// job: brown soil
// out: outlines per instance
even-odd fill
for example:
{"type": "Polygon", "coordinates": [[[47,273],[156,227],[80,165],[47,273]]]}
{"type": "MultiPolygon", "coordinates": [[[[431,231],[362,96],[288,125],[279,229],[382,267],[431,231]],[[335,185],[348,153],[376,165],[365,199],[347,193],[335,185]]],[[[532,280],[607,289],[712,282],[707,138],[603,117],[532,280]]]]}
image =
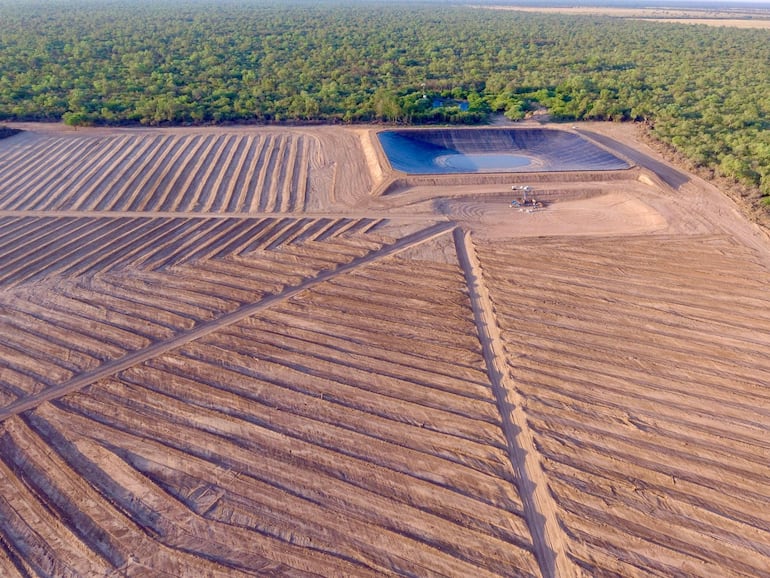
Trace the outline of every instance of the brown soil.
{"type": "Polygon", "coordinates": [[[770,576],[770,476],[767,465],[770,419],[770,240],[722,190],[666,160],[641,140],[631,125],[588,123],[569,129],[633,162],[633,168],[619,172],[435,177],[410,177],[390,170],[372,128],[73,129],[38,124],[0,143],[0,484],[0,576],[21,576],[770,576]],[[512,183],[532,185],[528,206],[512,207],[512,183]]]}
{"type": "Polygon", "coordinates": [[[770,29],[770,12],[765,8],[748,8],[744,7],[724,9],[708,9],[696,8],[692,9],[656,8],[627,8],[600,6],[586,6],[582,7],[570,6],[549,7],[539,6],[494,6],[486,5],[476,7],[485,9],[506,10],[577,15],[591,15],[608,16],[618,18],[644,20],[668,23],[691,24],[741,28],[770,29]]]}

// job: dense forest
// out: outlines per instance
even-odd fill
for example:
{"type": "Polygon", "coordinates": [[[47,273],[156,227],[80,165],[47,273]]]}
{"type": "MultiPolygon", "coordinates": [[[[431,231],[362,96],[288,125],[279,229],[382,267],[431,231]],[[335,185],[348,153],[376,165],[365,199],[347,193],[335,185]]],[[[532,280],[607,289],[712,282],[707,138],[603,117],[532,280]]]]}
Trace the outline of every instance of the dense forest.
{"type": "Polygon", "coordinates": [[[324,122],[474,123],[486,121],[490,113],[503,113],[511,119],[521,118],[531,109],[545,106],[556,119],[642,120],[649,123],[655,136],[688,157],[692,162],[757,188],[770,200],[770,31],[632,21],[606,17],[550,15],[426,3],[289,3],[265,0],[237,2],[13,3],[0,1],[0,120],[62,120],[71,124],[195,124],[231,122],[324,122]]]}

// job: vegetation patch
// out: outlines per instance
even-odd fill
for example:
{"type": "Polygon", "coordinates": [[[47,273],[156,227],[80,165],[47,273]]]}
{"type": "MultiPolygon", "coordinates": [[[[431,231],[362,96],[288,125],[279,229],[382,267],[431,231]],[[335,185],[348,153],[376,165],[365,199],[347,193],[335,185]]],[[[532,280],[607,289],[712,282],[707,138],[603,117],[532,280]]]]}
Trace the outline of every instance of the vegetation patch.
{"type": "Polygon", "coordinates": [[[0,120],[63,120],[70,124],[182,124],[306,122],[483,123],[496,113],[515,120],[545,106],[555,120],[634,120],[648,123],[655,138],[673,147],[693,163],[770,195],[770,101],[766,97],[770,75],[770,45],[766,30],[719,28],[621,19],[598,15],[572,15],[402,3],[281,3],[268,0],[254,0],[244,3],[142,4],[140,8],[88,3],[0,5],[0,71],[0,120]]]}

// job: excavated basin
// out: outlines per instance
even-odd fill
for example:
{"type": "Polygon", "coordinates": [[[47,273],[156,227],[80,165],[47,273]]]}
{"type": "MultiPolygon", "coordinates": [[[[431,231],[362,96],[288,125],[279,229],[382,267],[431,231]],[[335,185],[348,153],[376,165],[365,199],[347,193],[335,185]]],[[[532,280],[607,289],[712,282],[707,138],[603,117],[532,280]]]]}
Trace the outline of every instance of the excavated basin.
{"type": "Polygon", "coordinates": [[[378,138],[393,168],[409,174],[440,174],[504,172],[605,171],[625,169],[630,166],[627,162],[575,133],[556,129],[534,128],[521,129],[515,128],[453,129],[417,129],[389,130],[378,133],[378,138]]]}

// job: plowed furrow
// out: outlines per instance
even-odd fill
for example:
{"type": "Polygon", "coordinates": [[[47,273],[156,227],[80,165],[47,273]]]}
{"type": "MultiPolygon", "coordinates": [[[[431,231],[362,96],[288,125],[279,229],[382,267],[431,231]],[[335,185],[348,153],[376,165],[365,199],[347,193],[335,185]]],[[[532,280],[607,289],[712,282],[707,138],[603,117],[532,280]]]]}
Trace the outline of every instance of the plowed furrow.
{"type": "Polygon", "coordinates": [[[658,347],[638,341],[639,333],[635,335],[630,331],[626,335],[607,334],[592,334],[565,327],[555,327],[535,322],[529,327],[519,320],[518,325],[517,338],[523,344],[519,347],[511,347],[511,351],[519,351],[541,347],[555,342],[560,343],[578,351],[587,351],[596,356],[608,360],[612,358],[637,359],[644,364],[657,362],[663,360],[684,370],[700,371],[727,374],[744,381],[756,380],[756,368],[752,361],[752,354],[748,351],[740,351],[725,348],[721,351],[735,356],[735,360],[720,354],[719,344],[697,347],[682,340],[674,340],[670,347],[658,347]]]}
{"type": "Polygon", "coordinates": [[[649,483],[668,487],[670,492],[680,491],[691,496],[686,500],[694,503],[705,504],[714,512],[760,529],[767,528],[768,515],[761,505],[766,501],[766,483],[764,492],[757,492],[754,488],[762,490],[762,486],[742,481],[737,473],[725,473],[724,478],[718,470],[715,475],[690,469],[694,461],[679,463],[675,461],[676,457],[665,450],[655,453],[647,449],[629,454],[628,449],[633,447],[633,441],[608,440],[606,445],[589,438],[588,434],[580,434],[576,437],[550,429],[549,425],[533,421],[533,427],[537,434],[538,446],[546,457],[556,463],[565,463],[574,468],[609,476],[616,472],[643,489],[649,483]]]}
{"type": "Polygon", "coordinates": [[[186,189],[178,190],[174,185],[161,190],[160,185],[169,177],[172,185],[177,183],[180,176],[184,174],[187,168],[190,156],[194,156],[201,146],[205,138],[200,136],[186,137],[174,136],[172,140],[163,144],[163,163],[148,170],[140,183],[135,189],[136,193],[130,197],[130,201],[126,206],[126,210],[132,211],[165,210],[173,210],[175,204],[181,195],[185,193],[186,189]],[[171,165],[175,165],[175,169],[172,173],[167,158],[171,154],[171,165]]]}
{"type": "MultiPolygon", "coordinates": [[[[148,526],[139,526],[132,521],[129,510],[125,510],[103,489],[113,487],[106,478],[111,475],[102,468],[110,462],[93,461],[91,452],[82,452],[81,447],[98,451],[96,447],[83,433],[94,436],[93,422],[86,422],[76,414],[64,411],[49,404],[43,404],[29,417],[30,425],[39,434],[45,437],[67,463],[65,468],[69,468],[84,481],[66,480],[68,484],[77,484],[82,498],[91,507],[88,511],[92,520],[98,523],[102,532],[106,532],[121,552],[129,552],[128,559],[122,568],[127,572],[142,575],[151,571],[160,575],[192,575],[205,572],[208,577],[227,578],[233,576],[254,575],[251,571],[243,574],[234,568],[211,562],[194,554],[164,546],[148,526]]],[[[271,569],[277,569],[280,565],[274,564],[271,569]]],[[[105,452],[100,455],[111,457],[105,452]]],[[[263,567],[269,570],[271,566],[267,565],[263,567]]]]}
{"type": "Polygon", "coordinates": [[[700,316],[731,319],[746,318],[748,310],[757,315],[756,319],[770,323],[770,314],[766,311],[770,303],[761,288],[761,281],[749,291],[724,292],[727,285],[704,288],[697,283],[685,284],[686,277],[682,275],[674,285],[665,285],[655,272],[651,271],[649,277],[636,280],[622,279],[610,274],[605,278],[594,281],[565,272],[563,277],[557,278],[545,276],[539,272],[523,271],[502,275],[487,263],[489,280],[502,289],[502,294],[513,300],[521,295],[523,299],[543,299],[548,296],[553,300],[558,298],[564,304],[571,304],[573,295],[579,301],[603,301],[609,304],[624,303],[642,308],[650,308],[666,312],[696,312],[700,316]]]}
{"type": "Polygon", "coordinates": [[[430,362],[442,361],[451,364],[456,375],[471,378],[479,371],[485,371],[483,358],[477,349],[464,349],[447,345],[440,345],[434,342],[422,344],[416,336],[405,338],[378,327],[361,327],[358,321],[340,313],[334,315],[330,312],[319,313],[310,318],[295,311],[290,307],[278,306],[271,309],[266,317],[269,321],[290,327],[317,332],[322,335],[318,340],[323,341],[327,335],[336,336],[344,335],[345,339],[356,344],[391,351],[395,353],[412,355],[430,362]]]}
{"type": "Polygon", "coordinates": [[[95,185],[93,194],[89,196],[88,203],[80,207],[85,210],[118,210],[122,208],[123,196],[128,189],[127,186],[137,172],[141,172],[143,166],[148,156],[152,156],[157,148],[163,144],[162,138],[140,138],[115,167],[105,172],[95,185]]]}
{"type": "Polygon", "coordinates": [[[136,224],[129,220],[120,220],[115,222],[100,220],[91,221],[90,226],[80,226],[74,231],[67,232],[59,237],[58,241],[46,247],[46,251],[40,250],[36,251],[37,257],[31,260],[26,259],[26,266],[17,269],[14,274],[6,278],[6,282],[13,283],[28,282],[51,277],[73,268],[88,267],[89,262],[102,258],[105,252],[110,246],[107,241],[131,231],[136,224]]]}
{"type": "MultiPolygon", "coordinates": [[[[438,330],[430,326],[417,326],[399,319],[393,320],[392,314],[372,316],[368,313],[363,317],[359,315],[351,315],[350,307],[343,306],[336,308],[331,308],[327,306],[316,307],[313,301],[306,299],[292,299],[290,303],[276,305],[277,310],[284,311],[294,315],[303,315],[333,322],[338,319],[347,324],[351,323],[351,318],[370,318],[371,322],[368,327],[382,333],[394,335],[398,338],[433,344],[443,347],[477,350],[478,346],[478,339],[472,334],[459,334],[444,327],[438,330]]],[[[449,328],[454,326],[450,323],[449,328]]]]}
{"type": "Polygon", "coordinates": [[[155,219],[151,220],[133,219],[134,228],[118,242],[113,243],[110,250],[97,258],[62,271],[62,275],[81,276],[109,271],[116,268],[121,268],[129,266],[141,266],[143,261],[158,250],[158,239],[173,235],[184,230],[185,221],[181,219],[155,219]]]}
{"type": "Polygon", "coordinates": [[[219,212],[230,203],[229,194],[227,190],[232,184],[235,174],[234,160],[240,157],[248,138],[240,136],[232,136],[228,139],[227,152],[222,159],[222,164],[218,171],[215,179],[210,185],[210,191],[208,197],[208,203],[202,210],[205,212],[219,212]]]}
{"type": "Polygon", "coordinates": [[[236,184],[239,195],[239,201],[234,210],[242,211],[247,213],[257,211],[261,192],[254,180],[255,173],[259,176],[259,169],[265,149],[269,149],[272,145],[272,137],[269,135],[257,137],[250,148],[249,153],[248,169],[239,178],[236,184]]]}
{"type": "MultiPolygon", "coordinates": [[[[3,441],[3,455],[12,460],[17,469],[16,473],[24,478],[40,498],[71,531],[76,534],[87,548],[114,567],[122,566],[130,553],[117,537],[127,534],[137,534],[136,529],[93,490],[89,483],[69,467],[65,460],[45,442],[53,432],[43,424],[43,438],[19,419],[6,422],[6,437],[3,441]]],[[[40,420],[32,417],[31,421],[41,426],[40,420]]]]}
{"type": "Polygon", "coordinates": [[[294,241],[298,237],[309,227],[310,227],[313,221],[310,219],[298,219],[284,230],[280,235],[276,237],[270,243],[266,245],[265,250],[268,251],[280,250],[285,251],[294,241]]]}
{"type": "Polygon", "coordinates": [[[12,242],[6,245],[3,255],[3,261],[4,269],[13,271],[12,266],[18,263],[26,264],[30,256],[55,247],[58,240],[68,235],[74,235],[86,228],[90,223],[85,219],[64,219],[58,220],[40,219],[24,220],[29,228],[25,239],[20,242],[12,242]]]}
{"type": "Polygon", "coordinates": [[[460,377],[451,362],[431,364],[423,358],[395,352],[386,349],[380,350],[370,344],[358,345],[346,339],[302,330],[294,326],[288,327],[255,317],[251,317],[235,328],[226,328],[224,333],[257,341],[266,341],[280,346],[287,350],[300,351],[312,349],[319,355],[331,360],[347,358],[353,367],[365,368],[382,366],[381,373],[400,379],[418,384],[423,387],[431,387],[457,395],[480,401],[493,402],[485,373],[476,372],[464,377],[460,377]]]}
{"type": "Polygon", "coordinates": [[[770,478],[762,473],[758,473],[754,463],[736,456],[726,465],[719,452],[702,443],[691,445],[667,439],[670,436],[658,436],[639,430],[630,424],[609,420],[595,420],[596,425],[589,425],[580,421],[581,415],[567,411],[557,413],[531,399],[528,402],[528,409],[533,421],[540,421],[548,427],[575,438],[602,439],[602,445],[611,450],[616,448],[619,453],[627,453],[630,443],[638,446],[640,455],[664,454],[676,461],[678,467],[698,472],[705,477],[714,477],[738,487],[745,485],[744,491],[749,494],[755,489],[770,486],[770,478]]]}
{"type": "Polygon", "coordinates": [[[111,150],[109,154],[96,156],[90,165],[88,172],[83,174],[81,181],[71,184],[71,188],[79,193],[72,195],[66,203],[60,205],[59,209],[78,209],[91,202],[99,184],[112,172],[124,162],[129,151],[134,150],[136,143],[136,137],[123,136],[111,139],[111,150]]]}
{"type": "Polygon", "coordinates": [[[17,179],[10,179],[8,186],[14,185],[22,191],[16,196],[15,203],[7,208],[15,208],[27,210],[33,209],[46,199],[46,194],[49,190],[48,187],[57,180],[60,174],[70,172],[73,167],[69,165],[72,159],[77,158],[84,148],[92,148],[95,143],[80,139],[73,141],[69,139],[63,139],[60,156],[54,157],[59,161],[54,165],[47,163],[42,164],[38,158],[38,163],[20,170],[17,179]]]}
{"type": "Polygon", "coordinates": [[[288,390],[311,396],[378,416],[499,448],[505,447],[497,424],[483,422],[479,423],[460,415],[446,411],[442,408],[430,408],[393,395],[385,389],[371,387],[368,383],[360,384],[344,380],[335,380],[266,359],[254,359],[250,356],[223,349],[192,347],[193,343],[179,352],[181,357],[164,358],[164,369],[180,373],[179,367],[195,364],[199,372],[212,370],[209,366],[222,365],[224,371],[231,371],[255,380],[267,382],[288,390]]]}
{"type": "Polygon", "coordinates": [[[132,301],[139,306],[150,306],[183,316],[195,321],[208,320],[224,310],[226,303],[219,300],[211,300],[207,303],[202,304],[190,296],[177,294],[167,297],[158,281],[139,279],[127,276],[112,276],[98,278],[99,288],[112,295],[132,301]]]}
{"type": "Polygon", "coordinates": [[[247,212],[264,211],[267,203],[268,190],[266,190],[265,183],[268,178],[271,174],[269,170],[274,156],[280,143],[281,136],[267,135],[265,139],[264,145],[260,151],[259,159],[255,166],[255,170],[251,177],[251,188],[253,188],[253,192],[250,205],[247,212]]]}
{"type": "Polygon", "coordinates": [[[112,569],[111,565],[81,542],[76,534],[62,522],[18,474],[24,475],[23,468],[30,465],[22,450],[15,445],[7,430],[3,429],[0,440],[4,460],[0,462],[0,478],[3,483],[3,491],[0,497],[0,528],[16,554],[39,574],[75,578],[90,574],[105,574],[112,569]]]}
{"type": "Polygon", "coordinates": [[[65,286],[60,288],[61,299],[44,291],[29,294],[27,298],[29,302],[44,308],[47,312],[41,313],[40,317],[55,319],[62,325],[71,324],[92,330],[97,336],[106,333],[108,341],[113,342],[124,348],[139,348],[147,346],[151,341],[167,333],[175,326],[192,325],[192,321],[176,316],[171,317],[160,309],[142,308],[135,307],[131,301],[82,287],[65,286]]]}
{"type": "Polygon", "coordinates": [[[53,361],[46,359],[41,356],[37,357],[30,356],[28,351],[21,346],[10,343],[0,341],[0,356],[3,360],[3,365],[17,372],[27,375],[33,379],[36,384],[53,384],[65,381],[73,376],[73,372],[53,361]]]}
{"type": "Polygon", "coordinates": [[[226,341],[224,336],[205,339],[202,343],[212,342],[212,346],[222,339],[224,346],[241,354],[286,366],[300,366],[312,376],[350,384],[367,391],[377,391],[402,401],[406,401],[434,409],[440,409],[469,419],[495,424],[499,419],[493,405],[486,402],[479,402],[439,389],[435,384],[430,388],[422,386],[414,381],[401,379],[381,373],[383,364],[377,364],[373,359],[371,368],[350,367],[339,362],[340,358],[326,357],[311,351],[291,351],[265,341],[255,342],[248,337],[227,335],[226,341]]]}
{"type": "Polygon", "coordinates": [[[9,247],[14,246],[17,240],[28,235],[30,224],[36,222],[40,224],[42,220],[35,220],[28,218],[5,217],[0,219],[0,247],[9,247]]]}
{"type": "Polygon", "coordinates": [[[67,179],[63,179],[56,187],[60,194],[52,195],[46,203],[37,207],[39,209],[67,209],[84,196],[86,187],[96,173],[104,168],[102,166],[111,164],[113,157],[120,154],[125,145],[125,138],[111,138],[98,141],[98,154],[88,154],[84,161],[74,166],[81,166],[79,170],[73,172],[67,179]]]}
{"type": "Polygon", "coordinates": [[[317,239],[306,241],[302,243],[295,243],[285,249],[290,253],[301,255],[303,251],[311,250],[317,247],[321,247],[328,252],[344,255],[356,255],[379,249],[384,243],[374,241],[360,237],[347,239],[343,239],[331,237],[324,241],[320,241],[317,239]]]}
{"type": "Polygon", "coordinates": [[[292,171],[292,178],[289,185],[291,189],[291,201],[290,203],[292,211],[306,211],[309,167],[312,146],[314,141],[307,135],[302,135],[298,137],[298,149],[292,171]]]}
{"type": "Polygon", "coordinates": [[[263,291],[237,277],[229,278],[202,268],[197,264],[178,266],[168,273],[150,272],[144,273],[140,276],[150,279],[158,279],[160,283],[169,288],[178,287],[193,293],[199,292],[206,296],[213,296],[226,301],[241,304],[256,302],[264,295],[263,291]]]}
{"type": "Polygon", "coordinates": [[[299,153],[298,152],[302,144],[302,136],[291,135],[289,143],[289,151],[283,161],[281,175],[280,211],[284,212],[296,210],[296,190],[294,185],[296,177],[297,166],[299,153]]]}
{"type": "Polygon", "coordinates": [[[759,529],[719,515],[695,500],[688,500],[681,493],[647,484],[637,486],[624,480],[622,476],[604,477],[561,465],[558,470],[552,470],[554,492],[569,495],[581,498],[586,495],[588,502],[604,502],[607,508],[621,517],[643,522],[650,527],[660,523],[660,533],[667,536],[677,536],[712,551],[716,559],[729,560],[729,566],[757,572],[770,554],[770,538],[759,529]]]}
{"type": "MultiPolygon", "coordinates": [[[[155,390],[156,394],[148,397],[146,389],[123,382],[100,383],[100,389],[109,395],[123,400],[122,405],[133,408],[138,412],[153,415],[165,422],[177,423],[186,427],[197,428],[231,439],[242,438],[241,443],[263,446],[263,451],[273,453],[288,450],[291,455],[305,455],[312,452],[330,463],[372,464],[390,476],[414,478],[407,484],[415,497],[421,496],[420,503],[424,505],[429,495],[445,503],[453,503],[453,508],[468,514],[476,512],[477,501],[498,508],[513,508],[520,513],[520,505],[514,493],[504,490],[510,482],[511,473],[504,479],[481,473],[430,454],[421,453],[336,426],[325,424],[293,414],[289,414],[243,400],[237,401],[235,407],[220,411],[170,396],[155,390]]],[[[525,528],[523,521],[518,529],[525,528]]]]}
{"type": "Polygon", "coordinates": [[[296,239],[296,244],[303,244],[307,242],[315,240],[319,236],[323,234],[325,230],[326,230],[334,225],[335,220],[328,218],[321,218],[316,221],[314,225],[296,239]]]}
{"type": "Polygon", "coordinates": [[[68,149],[68,158],[54,167],[50,167],[48,171],[33,171],[34,178],[24,186],[35,196],[26,203],[24,208],[30,210],[41,210],[50,204],[59,205],[62,193],[66,191],[66,184],[84,163],[84,159],[88,159],[91,152],[102,144],[99,139],[78,139],[70,142],[68,149]]]}
{"type": "MultiPolygon", "coordinates": [[[[336,498],[350,517],[372,521],[405,535],[415,534],[414,526],[419,523],[424,530],[421,539],[429,547],[454,554],[446,563],[453,574],[461,571],[478,573],[478,567],[473,564],[473,557],[484,551],[489,556],[498,556],[510,563],[510,544],[501,544],[427,511],[409,506],[410,499],[398,475],[370,464],[364,469],[354,462],[329,455],[317,446],[310,452],[302,452],[297,443],[281,438],[286,445],[261,453],[260,464],[275,482],[292,487],[301,487],[304,495],[318,496],[319,491],[336,498]],[[430,521],[433,528],[441,528],[439,533],[429,533],[424,521],[430,521]]],[[[176,426],[179,435],[165,442],[199,457],[216,448],[218,453],[226,450],[226,464],[250,475],[258,474],[257,467],[244,462],[254,462],[249,456],[266,441],[255,437],[239,438],[237,445],[219,435],[181,425],[176,426]]],[[[158,439],[160,433],[152,421],[148,422],[126,406],[120,409],[120,416],[101,413],[102,402],[93,397],[67,397],[66,405],[86,412],[90,417],[101,421],[106,417],[117,426],[128,431],[142,432],[147,437],[158,439]]],[[[167,499],[153,496],[159,492],[144,482],[142,486],[144,490],[143,501],[150,501],[154,509],[162,507],[168,510],[167,499]]],[[[280,559],[280,545],[274,541],[270,544],[279,551],[271,553],[271,557],[280,559]]],[[[235,526],[227,525],[231,537],[239,534],[235,526]]],[[[247,544],[247,536],[243,534],[236,543],[247,544]]],[[[112,477],[119,481],[122,476],[122,471],[112,477]]],[[[209,533],[217,529],[215,524],[209,526],[209,533]]],[[[187,519],[198,524],[198,520],[187,515],[187,519]]],[[[318,560],[314,560],[314,567],[318,567],[318,560]]]]}
{"type": "Polygon", "coordinates": [[[668,325],[661,316],[637,318],[623,310],[606,307],[604,312],[627,320],[624,328],[609,328],[596,317],[564,315],[559,312],[543,313],[513,309],[506,305],[500,305],[498,309],[506,324],[515,327],[525,334],[536,329],[545,337],[561,332],[567,340],[573,332],[583,334],[586,343],[601,347],[607,338],[617,340],[619,352],[625,349],[619,345],[628,341],[643,342],[647,347],[639,347],[640,354],[647,350],[665,352],[667,358],[672,359],[678,353],[687,354],[697,350],[699,358],[716,360],[727,355],[731,364],[754,367],[766,371],[770,370],[770,362],[764,362],[756,356],[757,350],[770,345],[770,324],[765,328],[758,324],[753,334],[740,337],[733,337],[718,331],[709,323],[699,328],[681,324],[675,319],[668,325]]]}
{"type": "Polygon", "coordinates": [[[354,432],[379,440],[438,457],[498,478],[509,479],[510,473],[505,464],[505,456],[499,449],[414,425],[389,419],[349,407],[344,407],[309,392],[287,389],[266,381],[262,381],[229,371],[218,373],[216,366],[194,363],[188,368],[177,367],[174,373],[162,368],[167,367],[165,357],[121,372],[121,380],[172,396],[181,401],[249,419],[249,414],[261,419],[263,411],[280,413],[285,416],[296,416],[318,422],[318,428],[328,426],[354,432]]]}
{"type": "Polygon", "coordinates": [[[16,152],[4,157],[4,161],[0,167],[0,177],[4,185],[10,186],[14,185],[14,179],[18,179],[23,176],[30,177],[29,168],[40,165],[40,159],[52,155],[55,157],[58,150],[66,149],[67,145],[66,139],[58,138],[41,138],[33,141],[29,141],[16,152]]]}
{"type": "MultiPolygon", "coordinates": [[[[215,253],[222,249],[223,245],[228,245],[235,234],[243,228],[244,224],[242,220],[232,219],[234,220],[224,220],[214,226],[205,234],[198,238],[194,249],[189,251],[184,258],[183,262],[193,261],[207,258],[208,255],[215,253]]],[[[247,221],[246,225],[250,224],[247,221]]]]}
{"type": "Polygon", "coordinates": [[[718,334],[721,338],[735,342],[770,343],[770,318],[765,332],[759,324],[764,311],[744,308],[740,311],[734,309],[720,309],[709,302],[700,305],[675,302],[660,294],[646,298],[635,296],[634,300],[618,295],[608,295],[598,288],[587,295],[585,290],[566,290],[562,287],[555,291],[549,286],[540,287],[534,282],[525,286],[508,282],[506,291],[501,292],[501,303],[515,303],[515,309],[505,307],[505,312],[513,317],[530,317],[534,314],[541,319],[575,319],[581,323],[600,318],[602,313],[610,312],[627,320],[627,324],[653,328],[656,335],[687,334],[702,338],[703,334],[718,334]],[[546,303],[550,305],[549,311],[543,310],[546,303]]]}
{"type": "Polygon", "coordinates": [[[269,212],[276,212],[278,204],[278,185],[280,178],[281,161],[284,154],[287,140],[286,136],[281,135],[276,138],[273,143],[259,176],[258,189],[260,192],[260,199],[258,207],[258,211],[269,212]]]}
{"type": "MultiPolygon", "coordinates": [[[[570,527],[589,535],[597,530],[591,519],[599,516],[615,530],[602,532],[600,541],[623,553],[623,559],[641,558],[638,563],[641,568],[671,576],[681,574],[681,566],[687,567],[686,576],[711,576],[715,568],[724,566],[729,569],[723,576],[756,576],[756,572],[763,565],[753,566],[742,559],[738,561],[719,557],[727,549],[719,546],[712,551],[709,547],[721,545],[718,540],[709,540],[701,534],[689,532],[679,527],[674,533],[668,533],[659,521],[643,516],[625,516],[616,510],[609,512],[603,502],[583,495],[580,500],[565,499],[564,504],[571,515],[565,516],[570,527]],[[650,551],[656,551],[655,557],[648,557],[650,551]]],[[[602,543],[603,549],[608,548],[602,543]]]]}
{"type": "MultiPolygon", "coordinates": [[[[392,321],[394,312],[392,303],[386,304],[352,299],[347,292],[336,291],[330,286],[293,298],[291,303],[300,302],[306,306],[319,309],[337,309],[362,318],[368,318],[375,322],[382,320],[392,321]]],[[[431,312],[410,311],[410,321],[413,328],[429,328],[438,333],[453,334],[453,338],[468,340],[460,343],[464,346],[471,344],[475,335],[475,330],[472,322],[468,320],[466,315],[459,313],[455,310],[448,312],[449,317],[435,315],[431,312]]]]}
{"type": "Polygon", "coordinates": [[[158,171],[147,175],[148,179],[140,188],[142,192],[141,198],[136,200],[135,204],[137,210],[160,210],[169,204],[173,203],[173,199],[169,200],[169,195],[174,196],[176,192],[171,186],[183,168],[190,152],[195,150],[199,137],[176,137],[169,145],[165,151],[165,161],[158,171]]]}
{"type": "Polygon", "coordinates": [[[218,227],[226,226],[226,222],[210,219],[189,219],[184,226],[184,230],[157,248],[143,260],[144,267],[154,269],[172,266],[177,263],[184,262],[190,251],[196,247],[200,239],[204,238],[218,227]]]}
{"type": "Polygon", "coordinates": [[[174,200],[169,209],[173,211],[191,211],[197,201],[196,190],[201,174],[212,150],[217,144],[222,137],[209,135],[210,136],[203,137],[193,153],[187,156],[185,168],[180,174],[172,190],[176,193],[174,196],[174,200]]]}
{"type": "Polygon", "coordinates": [[[269,219],[243,219],[241,223],[237,228],[230,232],[225,242],[209,251],[204,255],[203,259],[207,260],[214,259],[222,259],[232,255],[240,254],[251,241],[268,223],[269,219]]]}
{"type": "Polygon", "coordinates": [[[604,383],[598,384],[551,373],[547,375],[541,370],[534,371],[518,367],[516,373],[516,378],[530,393],[530,399],[556,407],[586,413],[588,419],[619,421],[632,426],[643,432],[655,433],[663,437],[676,434],[678,444],[692,445],[693,449],[702,444],[717,451],[725,451],[724,456],[750,460],[763,460],[762,454],[770,449],[770,440],[765,441],[762,435],[762,416],[757,416],[757,422],[750,424],[751,415],[744,415],[744,423],[738,423],[722,412],[713,410],[719,404],[701,403],[683,404],[672,395],[646,395],[644,391],[633,394],[628,394],[629,386],[611,387],[604,383]]]}
{"type": "Polygon", "coordinates": [[[23,351],[30,356],[37,356],[50,360],[69,371],[76,372],[91,368],[99,364],[100,359],[95,356],[81,350],[76,346],[72,346],[67,342],[62,343],[48,336],[38,334],[10,324],[0,317],[0,343],[19,351],[23,351]]]}
{"type": "Polygon", "coordinates": [[[161,321],[165,318],[178,321],[179,325],[169,324],[169,327],[180,327],[189,328],[202,319],[211,319],[211,311],[163,295],[161,288],[112,275],[94,279],[91,288],[105,295],[107,299],[114,297],[121,300],[131,302],[128,311],[135,310],[145,316],[154,309],[159,311],[158,317],[161,321]]]}
{"type": "Polygon", "coordinates": [[[195,203],[192,207],[192,210],[208,213],[216,199],[217,190],[224,170],[223,164],[227,164],[227,158],[235,149],[233,143],[237,137],[231,136],[223,136],[217,143],[216,149],[213,155],[207,159],[208,166],[205,172],[202,171],[196,184],[195,203]]]}
{"type": "Polygon", "coordinates": [[[94,331],[94,323],[87,327],[68,317],[64,324],[59,323],[63,316],[58,316],[46,308],[37,307],[27,300],[14,301],[14,308],[6,313],[0,313],[0,319],[15,330],[28,331],[52,342],[56,345],[79,350],[96,359],[105,360],[121,355],[125,350],[112,342],[106,336],[94,331]]]}
{"type": "MultiPolygon", "coordinates": [[[[536,344],[535,351],[525,353],[533,366],[528,371],[543,372],[546,379],[550,370],[556,372],[557,379],[568,380],[586,380],[593,386],[619,391],[626,391],[629,401],[642,402],[649,399],[653,403],[666,403],[690,412],[697,411],[700,406],[717,407],[719,412],[738,426],[743,422],[747,424],[752,420],[762,423],[766,416],[768,393],[757,380],[745,381],[736,379],[728,372],[710,374],[703,371],[686,370],[665,361],[649,365],[637,363],[637,359],[628,357],[626,366],[622,369],[618,368],[616,358],[597,355],[593,351],[581,348],[573,349],[565,348],[558,342],[549,342],[545,344],[536,344]],[[692,387],[693,382],[698,384],[697,389],[692,387]],[[542,364],[543,368],[539,369],[537,363],[542,364]]],[[[513,369],[527,368],[522,362],[513,369]]],[[[516,351],[523,351],[525,341],[516,351]]],[[[540,379],[536,377],[532,380],[536,382],[540,379]]]]}
{"type": "MultiPolygon", "coordinates": [[[[206,560],[238,570],[256,572],[262,569],[276,569],[276,575],[284,575],[292,566],[310,571],[310,565],[299,557],[300,548],[273,540],[267,543],[254,532],[204,519],[196,515],[131,466],[124,457],[83,436],[94,429],[86,420],[79,420],[72,415],[67,418],[82,436],[72,442],[78,452],[94,465],[93,480],[99,491],[162,545],[184,555],[191,553],[201,560],[200,567],[205,570],[208,566],[206,560]],[[109,467],[109,472],[101,471],[97,464],[109,467]],[[281,562],[277,568],[273,561],[281,562]]],[[[316,569],[326,567],[328,572],[334,569],[334,565],[324,564],[324,560],[313,560],[316,569]]]]}
{"type": "Polygon", "coordinates": [[[244,188],[244,183],[247,172],[247,168],[254,151],[254,136],[249,135],[240,138],[234,156],[230,161],[222,184],[217,192],[217,200],[213,207],[214,211],[239,212],[243,209],[243,202],[246,192],[244,188]]]}
{"type": "MultiPolygon", "coordinates": [[[[226,258],[221,260],[212,260],[202,261],[195,264],[195,269],[207,277],[212,277],[229,286],[238,288],[246,286],[252,290],[261,294],[269,294],[276,293],[287,284],[282,281],[280,271],[271,273],[249,267],[244,264],[236,263],[226,258]]],[[[187,266],[183,265],[179,267],[185,271],[187,266]]]]}
{"type": "Polygon", "coordinates": [[[153,139],[153,146],[143,152],[142,156],[137,159],[137,163],[131,166],[126,179],[121,179],[122,186],[116,190],[112,199],[107,200],[110,210],[119,211],[132,209],[137,199],[146,192],[142,186],[154,175],[157,170],[161,169],[166,157],[164,153],[168,150],[169,143],[173,143],[178,138],[173,136],[164,136],[153,139]]]}
{"type": "Polygon", "coordinates": [[[134,276],[134,279],[150,285],[163,287],[166,292],[174,294],[178,300],[202,306],[218,311],[229,311],[245,302],[232,293],[238,293],[249,302],[255,299],[248,299],[254,295],[246,291],[240,292],[232,292],[214,282],[207,282],[198,276],[193,276],[194,269],[190,269],[191,276],[173,275],[156,272],[144,272],[134,276]]]}

